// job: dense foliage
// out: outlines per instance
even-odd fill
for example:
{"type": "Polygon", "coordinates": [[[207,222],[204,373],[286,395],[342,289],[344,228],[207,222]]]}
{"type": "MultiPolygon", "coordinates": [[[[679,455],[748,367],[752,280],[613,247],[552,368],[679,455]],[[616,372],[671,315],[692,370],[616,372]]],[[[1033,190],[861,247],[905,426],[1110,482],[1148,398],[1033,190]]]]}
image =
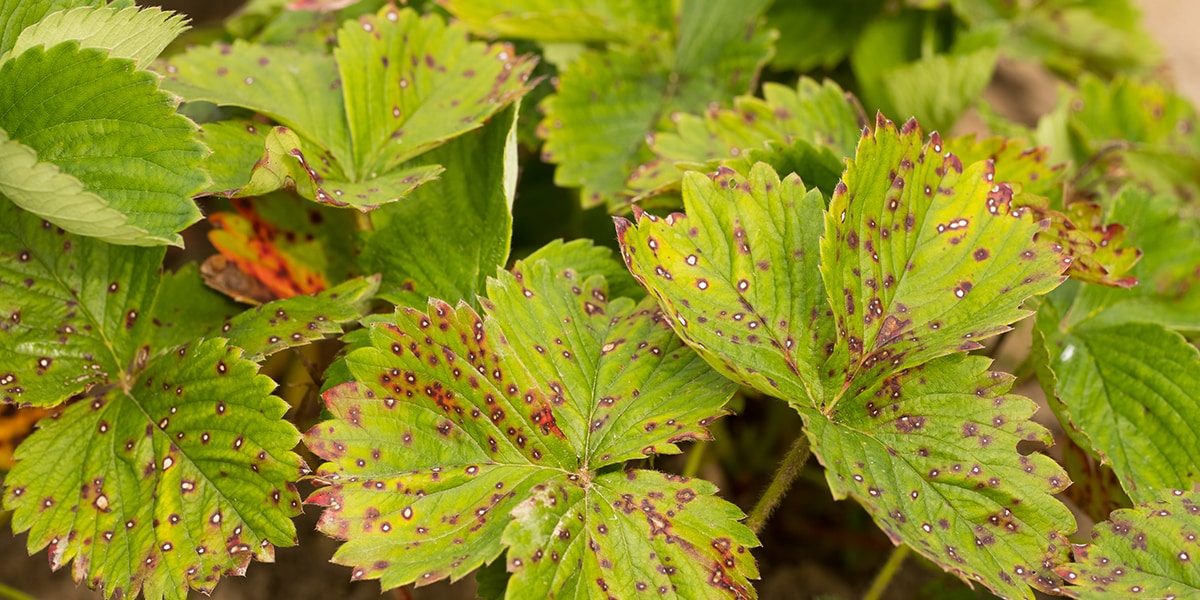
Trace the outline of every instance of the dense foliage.
{"type": "Polygon", "coordinates": [[[319,530],[343,542],[332,559],[387,589],[479,574],[481,596],[756,598],[760,551],[779,551],[764,526],[798,476],[820,468],[828,495],[854,499],[898,549],[890,566],[906,553],[1003,597],[1181,598],[1200,593],[1200,355],[1192,339],[1200,330],[1200,140],[1193,106],[1150,77],[1159,60],[1129,1],[1012,3],[997,0],[817,1],[441,0],[434,6],[253,0],[220,26],[183,34],[185,18],[118,0],[11,0],[0,5],[0,426],[17,450],[3,459],[3,505],[15,533],[103,596],[182,598],[294,543],[302,503],[320,508],[319,530]],[[723,438],[767,404],[796,416],[791,449],[762,442],[755,451],[781,464],[747,512],[700,474],[706,458],[745,463],[746,449],[723,438]],[[1066,80],[1056,108],[1033,125],[1010,121],[982,95],[1000,62],[1034,60],[1066,80]],[[1015,375],[994,370],[997,345],[1026,316],[1032,347],[1005,344],[1015,375]],[[1024,380],[1040,384],[1050,411],[1036,422],[1037,402],[1012,391],[1024,380]],[[970,110],[989,133],[959,134],[955,124],[970,110]],[[685,453],[687,465],[656,456],[685,453]]]}

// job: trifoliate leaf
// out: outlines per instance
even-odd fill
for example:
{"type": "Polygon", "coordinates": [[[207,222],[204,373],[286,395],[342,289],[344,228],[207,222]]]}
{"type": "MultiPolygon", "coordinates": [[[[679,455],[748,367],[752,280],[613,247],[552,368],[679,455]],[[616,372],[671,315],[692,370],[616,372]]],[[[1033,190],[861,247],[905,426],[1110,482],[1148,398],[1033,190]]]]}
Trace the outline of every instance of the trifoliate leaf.
{"type": "Polygon", "coordinates": [[[1070,483],[1062,469],[1045,456],[1017,453],[1018,440],[1050,441],[1046,430],[1029,420],[1036,406],[1027,399],[1006,395],[1012,378],[988,372],[986,359],[962,357],[981,337],[997,333],[1026,314],[1017,308],[1028,296],[1054,288],[1066,266],[1056,249],[1033,242],[1039,228],[1027,212],[1011,207],[1011,187],[994,181],[989,162],[964,167],[935,133],[925,145],[914,122],[900,129],[881,118],[875,131],[866,133],[825,214],[824,231],[813,225],[823,207],[820,194],[804,191],[794,177],[780,183],[765,165],[756,166],[748,181],[730,172],[718,173],[712,182],[689,174],[683,195],[688,214],[661,218],[640,214],[636,227],[618,220],[618,232],[629,268],[659,299],[682,338],[725,373],[768,394],[784,398],[803,416],[811,443],[836,497],[855,496],[896,543],[906,543],[940,566],[1006,596],[1032,598],[1031,588],[1055,585],[1046,565],[1061,563],[1073,522],[1069,511],[1051,497],[1070,483]]]}
{"type": "MultiPolygon", "coordinates": [[[[539,135],[545,139],[543,158],[558,165],[554,181],[561,186],[580,187],[584,207],[606,204],[611,211],[626,205],[625,182],[636,166],[652,158],[646,147],[646,138],[663,127],[665,117],[675,112],[699,112],[705,105],[748,91],[769,54],[772,33],[756,26],[757,16],[747,13],[745,25],[722,22],[718,26],[743,32],[727,39],[727,44],[702,48],[691,46],[691,52],[720,57],[712,62],[694,63],[660,37],[635,48],[614,45],[605,51],[587,51],[560,73],[557,91],[540,105],[546,116],[539,126],[539,135]],[[690,70],[682,71],[678,65],[688,65],[690,70]]],[[[707,24],[697,22],[690,25],[698,30],[707,29],[707,24]]],[[[700,15],[696,18],[714,18],[714,14],[700,15]]]]}
{"type": "Polygon", "coordinates": [[[715,169],[722,160],[757,152],[758,159],[763,160],[762,153],[782,153],[784,147],[793,148],[792,156],[800,155],[794,168],[780,173],[796,171],[808,185],[826,182],[833,176],[826,191],[830,193],[843,168],[843,158],[851,155],[862,129],[857,112],[845,93],[834,82],[819,83],[802,77],[795,89],[773,83],[764,83],[762,99],[747,95],[736,98],[732,109],[711,109],[702,116],[677,114],[672,119],[677,131],[656,133],[649,145],[657,160],[634,171],[627,184],[631,190],[643,193],[664,187],[677,185],[681,172],[661,164],[699,163],[705,171],[715,169]]]}
{"type": "Polygon", "coordinates": [[[48,48],[68,40],[78,40],[83,48],[95,48],[106,50],[110,58],[127,58],[133,60],[136,66],[143,67],[159,55],[166,46],[186,29],[186,19],[183,15],[175,14],[151,7],[144,9],[129,7],[123,9],[79,7],[71,10],[48,14],[41,20],[22,31],[13,48],[0,61],[20,54],[33,46],[42,45],[48,48]]]}
{"type": "Polygon", "coordinates": [[[658,2],[642,2],[634,0],[575,0],[571,1],[539,0],[443,0],[440,5],[478,34],[493,37],[533,39],[542,42],[597,42],[618,41],[637,43],[656,33],[669,30],[671,21],[670,4],[658,2]]]}
{"type": "MultiPolygon", "coordinates": [[[[292,485],[305,467],[291,451],[300,434],[282,417],[289,405],[268,395],[274,385],[224,340],[197,341],[180,328],[211,325],[209,306],[181,319],[169,303],[196,286],[194,269],[167,276],[164,293],[157,296],[164,249],[118,246],[67,233],[5,201],[0,206],[1,289],[0,380],[4,403],[67,406],[20,446],[15,467],[6,478],[5,506],[14,510],[14,531],[29,531],[30,552],[49,546],[54,569],[74,560],[73,577],[110,595],[183,598],[188,587],[210,590],[222,573],[241,573],[250,557],[271,558],[271,545],[295,543],[291,521],[300,501],[292,485]]],[[[333,303],[340,320],[344,309],[333,303]]]]}
{"type": "Polygon", "coordinates": [[[327,507],[318,527],[346,541],[334,556],[335,562],[351,565],[354,579],[380,578],[384,588],[460,577],[494,559],[508,546],[509,598],[525,597],[552,590],[574,590],[579,597],[627,597],[666,585],[664,593],[703,598],[753,596],[748,580],[757,574],[747,548],[757,543],[737,521],[741,512],[713,496],[712,485],[650,472],[601,469],[635,458],[677,450],[676,442],[708,438],[705,426],[721,413],[733,387],[678,341],[651,300],[609,299],[604,279],[538,262],[524,262],[490,282],[482,316],[467,306],[431,301],[428,313],[400,307],[393,321],[372,326],[370,347],[353,351],[345,360],[355,380],[329,390],[324,398],[335,419],[315,426],[306,436],[307,446],[327,461],[317,476],[330,484],[308,500],[327,507]]]}
{"type": "Polygon", "coordinates": [[[516,111],[514,107],[497,114],[481,129],[464,135],[418,158],[415,162],[447,165],[448,170],[440,179],[419,189],[404,202],[387,206],[371,214],[373,230],[366,233],[361,260],[365,271],[383,273],[380,297],[393,303],[422,308],[430,297],[464,300],[475,306],[477,296],[483,293],[487,278],[505,265],[508,256],[512,226],[512,204],[517,176],[515,126],[516,111]]]}
{"type": "Polygon", "coordinates": [[[1200,554],[1200,504],[1195,491],[1173,490],[1131,509],[1115,511],[1110,519],[1094,526],[1091,543],[1073,546],[1075,561],[1056,568],[1057,573],[1072,585],[1061,589],[1061,593],[1074,598],[1117,598],[1121,599],[1148,598],[1179,599],[1200,596],[1200,571],[1195,564],[1200,554]]]}
{"type": "Polygon", "coordinates": [[[76,237],[7,202],[0,202],[0,282],[0,317],[0,389],[2,402],[48,407],[130,369],[148,321],[143,317],[152,307],[163,250],[116,246],[76,237]]]}
{"type": "Polygon", "coordinates": [[[1052,392],[1061,402],[1052,404],[1065,426],[1075,428],[1120,478],[1123,488],[1135,502],[1147,502],[1163,489],[1189,486],[1200,478],[1200,404],[1194,391],[1200,384],[1200,354],[1182,336],[1154,324],[1130,323],[1109,327],[1089,327],[1086,322],[1075,328],[1059,322],[1068,306],[1061,305],[1053,298],[1039,311],[1038,326],[1050,355],[1049,367],[1057,378],[1052,392]]]}
{"type": "MultiPolygon", "coordinates": [[[[23,207],[70,231],[115,243],[140,245],[183,244],[178,232],[200,218],[200,212],[190,197],[205,185],[205,174],[196,168],[206,151],[196,139],[196,126],[174,112],[174,101],[158,89],[155,75],[132,69],[132,60],[107,58],[105,52],[69,42],[46,49],[36,46],[0,66],[0,127],[11,141],[33,148],[40,163],[50,163],[82,183],[85,194],[50,177],[48,168],[39,165],[31,184],[42,193],[4,194],[23,207]],[[51,188],[68,188],[69,194],[59,198],[46,193],[51,188]],[[114,218],[113,211],[127,218],[122,222],[114,218]]],[[[22,187],[20,166],[9,159],[2,170],[5,188],[22,187]]]]}
{"type": "Polygon", "coordinates": [[[303,472],[303,463],[291,450],[300,437],[293,426],[281,418],[288,404],[268,394],[275,385],[221,339],[184,346],[138,362],[138,371],[118,385],[101,386],[53,420],[48,420],[17,449],[17,464],[5,479],[4,507],[13,510],[13,530],[27,532],[30,553],[48,546],[52,570],[74,560],[73,576],[108,595],[185,599],[188,587],[210,592],[221,574],[242,574],[251,557],[272,561],[274,545],[295,544],[295,529],[289,517],[299,513],[299,497],[292,483],[303,472]]]}
{"type": "Polygon", "coordinates": [[[166,64],[167,86],[190,100],[205,100],[224,105],[236,105],[265,114],[282,124],[266,136],[266,154],[253,171],[248,185],[235,191],[236,195],[255,195],[293,184],[300,194],[315,201],[369,210],[404,196],[442,171],[438,165],[426,165],[418,169],[399,169],[402,163],[476,127],[525,92],[533,59],[515,56],[511,45],[470,42],[460,25],[447,25],[436,15],[420,17],[413,11],[389,5],[379,12],[348,23],[338,31],[335,54],[238,43],[191,50],[166,64]]]}

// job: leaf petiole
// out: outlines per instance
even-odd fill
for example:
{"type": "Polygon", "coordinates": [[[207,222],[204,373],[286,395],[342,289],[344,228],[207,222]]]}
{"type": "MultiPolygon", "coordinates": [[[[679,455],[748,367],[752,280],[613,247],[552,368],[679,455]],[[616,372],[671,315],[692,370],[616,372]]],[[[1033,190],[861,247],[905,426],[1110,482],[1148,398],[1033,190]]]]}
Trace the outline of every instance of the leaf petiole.
{"type": "Polygon", "coordinates": [[[752,510],[745,523],[748,528],[756,534],[760,532],[773,511],[777,508],[785,495],[799,475],[811,454],[809,439],[805,433],[798,436],[774,474],[771,482],[752,510]]]}

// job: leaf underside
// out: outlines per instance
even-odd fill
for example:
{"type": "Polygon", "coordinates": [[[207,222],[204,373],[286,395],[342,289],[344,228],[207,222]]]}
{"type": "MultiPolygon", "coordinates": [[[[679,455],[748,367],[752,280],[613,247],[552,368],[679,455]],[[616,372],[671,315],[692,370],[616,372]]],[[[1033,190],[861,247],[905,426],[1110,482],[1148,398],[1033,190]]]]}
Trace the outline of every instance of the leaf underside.
{"type": "Polygon", "coordinates": [[[1053,289],[1069,262],[1051,245],[1033,242],[1040,228],[1027,211],[1011,205],[1012,189],[995,179],[989,162],[964,167],[935,134],[924,144],[914,122],[899,128],[881,118],[875,130],[866,132],[821,221],[823,200],[792,176],[781,181],[767,165],[755,165],[747,179],[727,169],[709,178],[691,173],[684,177],[684,213],[661,218],[639,213],[636,225],[618,218],[618,233],[630,271],[658,298],[679,335],[716,368],[736,380],[789,402],[805,419],[807,432],[836,497],[855,496],[896,543],[906,543],[940,566],[1010,597],[1032,597],[1030,586],[1047,589],[1055,583],[1045,564],[1059,564],[1068,550],[1065,534],[1074,528],[1069,511],[1051,496],[1070,484],[1064,472],[1048,457],[1015,452],[1018,440],[1050,442],[1049,433],[1029,419],[1036,407],[1029,400],[1006,394],[1012,377],[988,372],[986,359],[962,356],[981,339],[1004,331],[1009,323],[1027,314],[1017,308],[1027,297],[1053,289]]]}
{"type": "Polygon", "coordinates": [[[508,546],[509,598],[532,594],[627,597],[650,588],[681,597],[750,597],[757,572],[747,548],[756,545],[735,507],[715,498],[711,484],[651,472],[602,469],[629,459],[678,450],[676,442],[708,438],[704,427],[720,413],[733,388],[676,339],[653,303],[609,298],[604,277],[539,261],[521,263],[489,284],[482,317],[468,306],[431,301],[428,312],[400,307],[394,319],[372,326],[369,346],[351,352],[345,360],[354,381],[330,389],[324,398],[334,418],[313,428],[306,436],[306,445],[327,462],[316,475],[329,484],[307,500],[326,507],[319,529],[345,541],[333,560],[352,566],[354,579],[379,578],[385,588],[461,577],[496,558],[508,546]],[[625,557],[634,552],[647,556],[635,574],[625,557]]]}

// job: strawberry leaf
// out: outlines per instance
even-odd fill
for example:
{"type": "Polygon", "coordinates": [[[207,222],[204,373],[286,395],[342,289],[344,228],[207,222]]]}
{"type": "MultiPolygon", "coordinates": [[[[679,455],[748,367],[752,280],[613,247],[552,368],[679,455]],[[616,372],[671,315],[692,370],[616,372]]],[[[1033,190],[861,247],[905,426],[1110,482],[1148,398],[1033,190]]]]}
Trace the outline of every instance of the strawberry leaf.
{"type": "Polygon", "coordinates": [[[105,4],[99,0],[11,0],[0,4],[0,54],[4,54],[10,51],[15,45],[20,34],[26,29],[53,13],[77,7],[97,7],[105,4]]]}
{"type": "Polygon", "coordinates": [[[654,583],[693,597],[731,597],[752,595],[748,581],[757,571],[745,548],[756,544],[734,507],[712,496],[712,485],[645,472],[604,469],[633,458],[678,451],[677,442],[709,438],[705,426],[721,412],[733,388],[678,341],[651,300],[609,299],[604,277],[539,261],[521,263],[489,283],[483,316],[461,303],[456,307],[432,300],[428,312],[400,307],[393,321],[373,325],[368,346],[351,352],[345,361],[354,380],[330,389],[324,397],[334,419],[314,427],[306,436],[306,445],[327,462],[316,475],[329,484],[307,500],[326,507],[318,528],[345,541],[334,557],[336,563],[351,565],[354,579],[379,578],[385,588],[459,578],[497,557],[508,545],[509,597],[521,597],[547,589],[572,589],[587,597],[628,596],[654,583]],[[631,579],[616,574],[634,552],[658,560],[631,579]],[[620,535],[624,541],[609,543],[605,535],[620,535]],[[665,498],[649,493],[667,488],[665,498]],[[600,515],[621,514],[614,522],[600,515]],[[582,551],[585,538],[593,551],[582,551]]]}
{"type": "Polygon", "coordinates": [[[1076,561],[1056,568],[1057,573],[1072,585],[1061,589],[1062,594],[1075,598],[1186,598],[1200,595],[1200,570],[1195,567],[1200,550],[1197,538],[1200,527],[1200,506],[1197,502],[1197,493],[1179,490],[1161,493],[1155,500],[1140,503],[1136,508],[1115,511],[1109,520],[1096,525],[1092,534],[1092,543],[1076,545],[1073,549],[1076,561]]]}
{"type": "Polygon", "coordinates": [[[762,99],[745,95],[734,99],[733,108],[709,110],[702,116],[678,114],[671,117],[676,130],[656,133],[649,147],[656,156],[655,161],[639,168],[626,182],[630,189],[642,193],[676,185],[681,174],[679,168],[697,163],[705,166],[701,170],[712,170],[723,160],[757,151],[756,156],[749,159],[750,164],[765,158],[761,155],[769,149],[792,148],[801,156],[792,169],[776,171],[783,173],[795,171],[808,183],[828,184],[826,192],[830,194],[843,168],[843,158],[851,154],[861,131],[859,119],[845,92],[833,82],[819,83],[802,77],[794,89],[774,83],[764,83],[762,99]],[[678,165],[676,169],[664,168],[661,163],[678,165]]]}
{"type": "MultiPolygon", "coordinates": [[[[414,11],[389,5],[378,12],[347,23],[337,32],[338,44],[332,55],[313,50],[307,51],[243,43],[195,49],[176,57],[164,66],[168,87],[187,98],[252,109],[280,122],[264,139],[266,154],[251,173],[249,184],[241,184],[238,169],[223,168],[223,188],[236,181],[235,195],[252,196],[292,184],[307,199],[368,211],[406,195],[442,171],[437,164],[402,169],[402,163],[477,126],[525,92],[533,60],[515,55],[510,45],[470,42],[460,25],[446,25],[438,16],[419,17],[414,11]],[[291,98],[306,97],[306,102],[291,102],[291,98]]],[[[252,138],[221,130],[216,135],[227,135],[250,145],[252,138]]]]}
{"type": "Polygon", "coordinates": [[[668,4],[608,0],[600,2],[593,0],[554,1],[534,0],[443,0],[442,6],[476,33],[490,37],[520,38],[537,40],[541,42],[596,42],[619,41],[636,43],[668,27],[671,17],[668,4]]]}
{"type": "Polygon", "coordinates": [[[419,189],[404,202],[387,206],[371,214],[372,231],[365,234],[361,260],[364,270],[383,274],[380,297],[394,303],[423,308],[429,297],[464,300],[474,305],[476,297],[483,292],[487,277],[506,264],[512,229],[512,209],[517,171],[515,130],[516,108],[510,108],[495,116],[481,129],[464,135],[415,159],[414,163],[445,164],[449,169],[441,178],[419,189]]]}
{"type": "Polygon", "coordinates": [[[824,232],[813,226],[823,209],[820,194],[806,191],[795,176],[781,182],[765,164],[754,167],[748,180],[726,170],[709,180],[693,173],[685,178],[684,199],[688,214],[659,218],[641,213],[636,226],[618,219],[618,231],[627,264],[673,318],[674,329],[707,360],[737,380],[789,402],[803,416],[809,438],[836,497],[854,496],[896,543],[906,543],[942,567],[1009,597],[1033,597],[1030,588],[1055,585],[1045,566],[1061,562],[1067,550],[1065,534],[1074,525],[1069,511],[1052,497],[1070,482],[1053,460],[1015,451],[1018,440],[1050,441],[1049,433],[1029,419],[1036,407],[1030,400],[1006,394],[1012,378],[988,372],[986,359],[963,357],[963,352],[1026,314],[1016,308],[1029,296],[1053,289],[1066,265],[1056,248],[1032,241],[1039,228],[1028,213],[1010,205],[1012,188],[994,180],[990,162],[964,167],[935,134],[925,144],[914,121],[901,128],[881,118],[875,131],[865,133],[824,217],[824,232]]]}
{"type": "Polygon", "coordinates": [[[709,103],[748,91],[769,54],[772,33],[756,25],[761,2],[748,7],[741,6],[736,18],[729,17],[723,10],[706,10],[702,7],[683,8],[679,32],[674,36],[656,35],[638,47],[612,46],[605,51],[586,51],[561,72],[556,93],[543,101],[541,107],[546,116],[539,126],[539,135],[545,139],[543,158],[558,165],[554,179],[558,185],[580,187],[584,207],[606,204],[611,211],[626,205],[625,182],[636,166],[652,158],[646,147],[646,138],[664,126],[666,116],[676,112],[698,112],[709,103]],[[716,28],[724,30],[706,46],[696,34],[716,28]],[[678,46],[669,45],[668,39],[678,40],[678,46]]]}
{"type": "Polygon", "coordinates": [[[13,531],[28,531],[30,552],[49,546],[50,565],[54,570],[74,559],[73,576],[101,589],[103,594],[136,596],[140,590],[147,598],[185,598],[188,587],[210,592],[221,573],[243,573],[250,557],[271,561],[274,544],[295,544],[295,529],[289,518],[299,513],[299,497],[292,483],[304,465],[291,450],[300,436],[291,424],[280,419],[288,405],[268,394],[275,384],[257,373],[257,365],[237,357],[239,351],[218,339],[170,350],[150,359],[120,385],[100,386],[26,439],[16,452],[17,464],[5,479],[4,507],[13,510],[13,531]]]}
{"type": "Polygon", "coordinates": [[[122,9],[81,7],[49,14],[21,32],[13,48],[0,58],[1,62],[34,46],[42,45],[48,48],[65,41],[78,40],[83,48],[99,48],[107,51],[110,58],[129,58],[139,67],[143,67],[158,56],[168,45],[186,29],[186,17],[151,7],[144,9],[130,6],[122,9]]]}
{"type": "Polygon", "coordinates": [[[82,48],[73,40],[46,49],[38,44],[0,66],[0,143],[3,174],[0,178],[0,195],[69,231],[121,244],[146,245],[183,244],[178,232],[200,218],[200,212],[190,197],[205,185],[205,174],[196,168],[206,151],[196,139],[196,126],[175,112],[175,102],[159,89],[156,76],[134,67],[133,60],[107,57],[105,49],[82,48]],[[14,142],[34,152],[14,150],[14,142]]]}

